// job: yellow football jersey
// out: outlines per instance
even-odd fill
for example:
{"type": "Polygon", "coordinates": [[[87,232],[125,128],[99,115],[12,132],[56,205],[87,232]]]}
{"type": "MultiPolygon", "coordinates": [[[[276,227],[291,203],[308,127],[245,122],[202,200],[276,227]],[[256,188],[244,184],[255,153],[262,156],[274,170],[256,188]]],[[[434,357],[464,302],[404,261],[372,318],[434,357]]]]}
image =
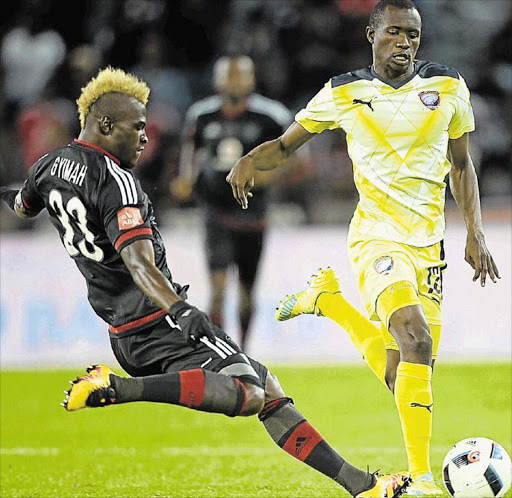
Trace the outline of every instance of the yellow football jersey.
{"type": "Polygon", "coordinates": [[[332,78],[294,119],[311,133],[319,133],[325,130],[341,128],[346,132],[349,155],[353,164],[355,184],[359,193],[359,202],[350,225],[349,243],[370,238],[391,240],[419,247],[429,246],[442,240],[444,230],[445,178],[451,166],[447,158],[448,141],[475,129],[469,91],[464,80],[455,70],[427,61],[417,61],[414,74],[398,86],[384,81],[369,67],[332,78]]]}

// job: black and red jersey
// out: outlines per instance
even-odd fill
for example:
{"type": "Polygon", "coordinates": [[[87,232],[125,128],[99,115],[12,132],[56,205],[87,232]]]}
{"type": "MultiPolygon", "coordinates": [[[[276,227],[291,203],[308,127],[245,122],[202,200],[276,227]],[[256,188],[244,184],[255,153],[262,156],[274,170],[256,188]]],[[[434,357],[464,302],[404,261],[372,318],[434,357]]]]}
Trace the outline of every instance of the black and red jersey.
{"type": "Polygon", "coordinates": [[[186,114],[184,138],[193,142],[196,155],[195,174],[197,181],[196,191],[206,208],[207,215],[217,223],[222,223],[234,227],[245,227],[257,226],[265,220],[268,202],[267,191],[256,186],[253,190],[255,194],[251,201],[251,209],[242,210],[233,196],[231,187],[226,181],[226,177],[230,170],[240,158],[262,143],[279,137],[291,123],[293,118],[290,112],[280,103],[257,94],[251,94],[247,100],[245,110],[233,116],[226,115],[222,109],[223,101],[221,96],[211,96],[196,103],[190,107],[186,114]]]}
{"type": "Polygon", "coordinates": [[[152,204],[132,172],[122,167],[119,160],[100,147],[78,140],[43,156],[30,168],[27,179],[21,191],[22,201],[27,210],[34,213],[46,208],[66,250],[75,262],[87,283],[89,301],[97,315],[110,325],[109,330],[114,334],[135,332],[150,325],[155,321],[162,318],[165,312],[149,300],[136,285],[119,252],[134,240],[149,239],[153,243],[156,267],[172,282],[172,278],[166,262],[165,248],[155,220],[152,204]]]}

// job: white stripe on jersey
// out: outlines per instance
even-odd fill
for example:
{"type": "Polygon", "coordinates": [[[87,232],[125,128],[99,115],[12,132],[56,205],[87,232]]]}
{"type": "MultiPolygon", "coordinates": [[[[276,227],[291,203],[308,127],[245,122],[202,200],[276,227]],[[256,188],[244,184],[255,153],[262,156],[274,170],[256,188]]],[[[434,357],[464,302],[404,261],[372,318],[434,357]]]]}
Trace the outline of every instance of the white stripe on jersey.
{"type": "Polygon", "coordinates": [[[241,354],[242,358],[246,361],[247,364],[251,365],[251,364],[248,358],[245,354],[241,354]]]}
{"type": "Polygon", "coordinates": [[[118,171],[119,173],[120,174],[125,176],[128,181],[129,185],[133,198],[133,204],[137,204],[138,202],[138,194],[135,181],[133,175],[129,172],[123,169],[115,163],[111,164],[113,165],[114,169],[118,171]]]}
{"type": "Polygon", "coordinates": [[[237,354],[238,352],[230,345],[222,339],[221,340],[218,336],[216,339],[216,340],[219,345],[221,345],[231,354],[237,354]]]}
{"type": "Polygon", "coordinates": [[[217,353],[220,357],[224,359],[227,358],[227,355],[221,350],[213,344],[205,337],[201,337],[200,340],[202,342],[208,347],[217,353]]]}
{"type": "Polygon", "coordinates": [[[233,354],[226,346],[226,345],[222,343],[219,339],[220,338],[215,338],[217,339],[215,343],[216,346],[220,349],[224,351],[228,356],[233,354]]]}
{"type": "Polygon", "coordinates": [[[172,319],[169,315],[166,315],[165,318],[168,323],[169,324],[171,328],[176,328],[180,330],[182,330],[179,324],[172,319]]]}
{"type": "Polygon", "coordinates": [[[111,159],[111,163],[113,170],[117,172],[123,180],[124,183],[127,184],[128,200],[132,202],[130,203],[137,204],[138,200],[138,196],[136,187],[134,179],[131,173],[124,170],[113,161],[111,159]]]}
{"type": "Polygon", "coordinates": [[[135,182],[131,174],[119,167],[116,163],[106,156],[104,156],[108,170],[112,175],[116,181],[120,190],[123,204],[125,205],[132,204],[137,204],[138,200],[138,196],[135,182]]]}

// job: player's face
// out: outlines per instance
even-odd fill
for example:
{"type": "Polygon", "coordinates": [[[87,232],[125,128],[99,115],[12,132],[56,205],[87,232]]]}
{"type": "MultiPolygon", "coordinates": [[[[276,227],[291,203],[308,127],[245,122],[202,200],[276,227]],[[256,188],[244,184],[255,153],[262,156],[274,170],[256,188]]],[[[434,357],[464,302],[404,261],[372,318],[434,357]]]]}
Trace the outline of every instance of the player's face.
{"type": "Polygon", "coordinates": [[[385,10],[379,24],[374,28],[367,27],[367,37],[372,45],[374,69],[377,73],[393,81],[403,79],[414,72],[414,60],[420,44],[421,30],[421,19],[417,9],[404,9],[388,6],[385,10]]]}
{"type": "Polygon", "coordinates": [[[238,99],[246,97],[254,89],[255,83],[255,79],[253,65],[245,59],[238,59],[234,58],[221,61],[216,69],[215,82],[216,87],[219,93],[231,99],[238,99]]]}
{"type": "Polygon", "coordinates": [[[135,167],[148,140],[146,133],[146,108],[142,103],[135,99],[129,97],[126,104],[116,117],[112,130],[110,141],[110,152],[121,161],[124,167],[131,168],[135,167]]]}

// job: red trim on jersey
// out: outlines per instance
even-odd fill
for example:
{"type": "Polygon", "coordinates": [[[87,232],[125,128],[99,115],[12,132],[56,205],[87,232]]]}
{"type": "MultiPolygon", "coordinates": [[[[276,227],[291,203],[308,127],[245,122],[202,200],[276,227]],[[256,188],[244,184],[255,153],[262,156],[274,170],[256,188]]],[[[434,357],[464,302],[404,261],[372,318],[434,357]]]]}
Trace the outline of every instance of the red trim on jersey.
{"type": "Polygon", "coordinates": [[[166,311],[160,310],[144,317],[125,324],[118,327],[109,326],[109,332],[114,333],[120,333],[140,326],[148,323],[161,317],[166,314],[166,311]]]}
{"type": "Polygon", "coordinates": [[[21,199],[24,207],[26,210],[31,211],[32,209],[25,199],[24,200],[23,193],[21,195],[21,199]]]}
{"type": "Polygon", "coordinates": [[[203,369],[193,369],[195,370],[181,371],[179,372],[181,389],[180,394],[180,404],[184,406],[195,408],[200,406],[203,400],[205,392],[205,379],[203,369]]]}
{"type": "Polygon", "coordinates": [[[304,461],[315,447],[324,439],[322,437],[306,420],[294,430],[282,448],[291,455],[301,461],[304,461]]]}
{"type": "Polygon", "coordinates": [[[153,233],[151,228],[137,228],[139,229],[130,230],[132,231],[123,234],[117,239],[114,246],[116,250],[118,249],[120,245],[124,243],[125,241],[138,236],[143,235],[152,235],[152,232],[153,233]]]}
{"type": "Polygon", "coordinates": [[[99,151],[103,153],[109,157],[113,160],[119,165],[120,165],[120,161],[114,156],[110,153],[101,147],[97,145],[78,139],[74,139],[74,142],[87,147],[92,148],[99,151]]]}

